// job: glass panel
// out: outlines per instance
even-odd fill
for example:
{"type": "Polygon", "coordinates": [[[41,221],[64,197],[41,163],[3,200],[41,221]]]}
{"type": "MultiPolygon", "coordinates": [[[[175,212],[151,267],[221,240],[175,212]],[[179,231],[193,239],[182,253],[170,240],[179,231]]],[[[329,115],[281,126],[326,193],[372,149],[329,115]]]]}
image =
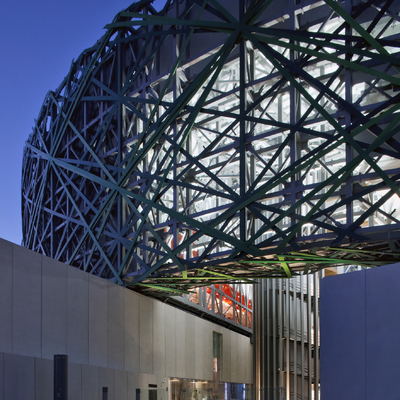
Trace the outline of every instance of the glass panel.
{"type": "MultiPolygon", "coordinates": [[[[252,385],[236,383],[219,383],[208,381],[200,381],[174,378],[169,380],[169,400],[226,400],[253,400],[253,389],[252,385]]],[[[281,400],[284,398],[278,397],[277,400],[281,400]]]]}

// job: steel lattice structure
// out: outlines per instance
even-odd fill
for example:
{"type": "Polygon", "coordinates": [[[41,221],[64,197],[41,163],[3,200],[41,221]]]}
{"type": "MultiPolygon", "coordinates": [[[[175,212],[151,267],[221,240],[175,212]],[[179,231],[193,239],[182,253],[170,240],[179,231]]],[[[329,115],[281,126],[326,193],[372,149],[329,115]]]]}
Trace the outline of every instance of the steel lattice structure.
{"type": "Polygon", "coordinates": [[[22,184],[23,245],[99,276],[146,291],[179,291],[198,285],[273,276],[288,276],[342,263],[376,265],[398,260],[399,242],[400,116],[399,1],[281,1],[238,1],[194,0],[168,1],[161,13],[154,10],[148,0],[143,0],[120,12],[108,26],[104,37],[80,55],[59,87],[47,94],[24,153],[22,184]]]}

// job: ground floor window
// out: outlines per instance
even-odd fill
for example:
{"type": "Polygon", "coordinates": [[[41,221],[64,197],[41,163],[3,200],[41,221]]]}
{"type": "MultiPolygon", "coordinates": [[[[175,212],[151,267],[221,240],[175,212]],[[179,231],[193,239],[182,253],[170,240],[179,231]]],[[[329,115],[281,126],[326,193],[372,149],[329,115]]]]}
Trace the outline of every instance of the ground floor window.
{"type": "Polygon", "coordinates": [[[169,384],[169,393],[168,400],[238,400],[253,400],[252,385],[247,384],[207,381],[171,378],[169,384]]]}

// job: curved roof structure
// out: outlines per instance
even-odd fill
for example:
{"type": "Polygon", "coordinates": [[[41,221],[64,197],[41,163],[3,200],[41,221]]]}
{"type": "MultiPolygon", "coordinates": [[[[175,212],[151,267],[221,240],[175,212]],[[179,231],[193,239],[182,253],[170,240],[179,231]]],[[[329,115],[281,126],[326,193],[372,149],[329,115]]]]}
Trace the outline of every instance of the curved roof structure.
{"type": "Polygon", "coordinates": [[[47,94],[24,153],[22,184],[23,245],[89,272],[144,291],[181,291],[194,286],[230,281],[247,282],[260,277],[289,277],[302,271],[310,272],[328,265],[345,264],[377,265],[398,260],[400,217],[399,184],[400,118],[399,1],[301,1],[261,1],[195,0],[168,1],[163,11],[155,12],[149,0],[142,0],[121,11],[106,28],[105,36],[79,56],[58,88],[47,94]]]}

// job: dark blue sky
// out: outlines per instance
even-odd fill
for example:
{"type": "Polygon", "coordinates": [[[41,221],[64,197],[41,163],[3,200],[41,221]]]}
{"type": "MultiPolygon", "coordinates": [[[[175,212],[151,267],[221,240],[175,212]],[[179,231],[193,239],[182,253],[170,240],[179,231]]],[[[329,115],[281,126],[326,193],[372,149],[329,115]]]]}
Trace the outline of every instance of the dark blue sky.
{"type": "MultiPolygon", "coordinates": [[[[23,145],[30,133],[47,91],[56,88],[69,70],[72,59],[76,58],[84,49],[92,45],[105,32],[103,27],[113,19],[116,13],[128,7],[132,2],[123,0],[15,0],[3,2],[0,14],[0,31],[2,39],[0,43],[0,119],[1,123],[0,140],[0,237],[20,245],[22,239],[21,226],[21,180],[23,145]]],[[[166,0],[157,0],[152,4],[159,10],[166,0]]]]}

